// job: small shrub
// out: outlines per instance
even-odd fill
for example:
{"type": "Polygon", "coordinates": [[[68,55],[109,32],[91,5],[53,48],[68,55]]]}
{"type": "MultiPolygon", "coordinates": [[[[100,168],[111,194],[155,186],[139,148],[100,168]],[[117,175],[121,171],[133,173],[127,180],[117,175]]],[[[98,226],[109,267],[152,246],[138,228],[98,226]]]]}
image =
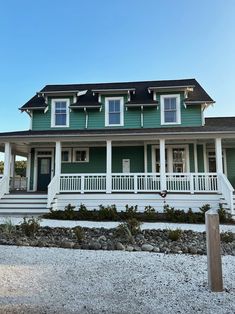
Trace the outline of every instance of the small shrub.
{"type": "Polygon", "coordinates": [[[109,220],[113,221],[117,220],[118,216],[117,214],[117,210],[115,205],[108,206],[106,207],[102,205],[99,205],[99,207],[98,216],[99,220],[109,220]]]}
{"type": "Polygon", "coordinates": [[[122,239],[123,241],[132,242],[133,242],[133,238],[130,230],[128,226],[127,222],[122,222],[124,223],[120,223],[117,227],[114,232],[114,237],[122,239]]]}
{"type": "Polygon", "coordinates": [[[41,219],[32,217],[33,218],[28,218],[24,217],[23,220],[23,221],[20,225],[20,227],[22,231],[26,236],[31,237],[29,236],[34,236],[36,232],[37,232],[40,227],[40,220],[41,219]]]}
{"type": "Polygon", "coordinates": [[[81,242],[84,238],[85,234],[83,228],[80,226],[78,226],[74,228],[74,233],[78,242],[81,242]]]}
{"type": "Polygon", "coordinates": [[[75,206],[73,206],[70,204],[69,203],[66,207],[65,205],[64,214],[65,219],[71,220],[75,219],[76,214],[74,210],[75,208],[75,206]]]}
{"type": "Polygon", "coordinates": [[[125,212],[126,216],[127,219],[134,218],[135,218],[138,208],[138,207],[137,205],[133,206],[130,206],[129,208],[128,204],[125,206],[126,210],[125,212]]]}
{"type": "Polygon", "coordinates": [[[178,228],[174,230],[168,230],[168,237],[171,241],[175,241],[179,240],[182,234],[182,230],[178,228]]]}
{"type": "Polygon", "coordinates": [[[15,225],[12,222],[10,218],[6,218],[3,223],[2,228],[3,233],[8,234],[6,235],[11,235],[16,229],[15,225]]]}
{"type": "Polygon", "coordinates": [[[154,208],[153,207],[149,205],[150,206],[146,206],[144,210],[144,214],[149,217],[152,218],[154,217],[156,212],[154,208]]]}
{"type": "Polygon", "coordinates": [[[233,241],[235,238],[234,234],[230,231],[226,231],[228,232],[221,233],[220,236],[222,242],[229,243],[233,242],[233,241]]]}
{"type": "Polygon", "coordinates": [[[85,205],[81,203],[78,210],[78,214],[79,218],[83,219],[88,218],[89,214],[89,211],[88,211],[86,206],[85,205]]]}
{"type": "Polygon", "coordinates": [[[227,212],[227,210],[223,208],[223,204],[220,203],[219,206],[218,212],[220,221],[221,223],[226,222],[231,222],[232,220],[232,216],[231,214],[227,212]]]}
{"type": "Polygon", "coordinates": [[[203,214],[205,214],[209,209],[210,211],[211,207],[209,204],[206,204],[201,207],[199,207],[200,212],[203,214]]]}
{"type": "Polygon", "coordinates": [[[141,222],[134,218],[130,218],[132,219],[129,219],[126,221],[128,228],[133,236],[134,235],[135,235],[141,231],[140,227],[141,223],[141,222]]]}

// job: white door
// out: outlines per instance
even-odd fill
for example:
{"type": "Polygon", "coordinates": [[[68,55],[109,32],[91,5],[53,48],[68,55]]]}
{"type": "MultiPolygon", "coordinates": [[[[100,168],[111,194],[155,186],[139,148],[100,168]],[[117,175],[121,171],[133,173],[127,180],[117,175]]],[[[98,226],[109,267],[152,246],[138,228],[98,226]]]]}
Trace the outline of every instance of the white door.
{"type": "Polygon", "coordinates": [[[130,173],[130,159],[123,159],[122,162],[122,172],[125,173],[130,173]]]}

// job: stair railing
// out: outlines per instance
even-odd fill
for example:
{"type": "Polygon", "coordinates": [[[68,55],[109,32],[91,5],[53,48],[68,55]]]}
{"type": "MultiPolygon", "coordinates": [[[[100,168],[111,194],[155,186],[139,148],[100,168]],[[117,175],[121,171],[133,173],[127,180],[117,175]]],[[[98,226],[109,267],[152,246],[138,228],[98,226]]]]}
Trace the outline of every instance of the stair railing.
{"type": "Polygon", "coordinates": [[[52,201],[53,201],[57,193],[58,195],[60,188],[60,176],[54,176],[49,185],[48,184],[48,189],[47,204],[47,208],[51,208],[52,201]]]}
{"type": "Polygon", "coordinates": [[[230,209],[231,209],[231,213],[234,214],[234,213],[233,194],[234,190],[233,186],[231,184],[228,179],[224,174],[220,173],[219,175],[218,173],[220,189],[223,196],[230,209]]]}

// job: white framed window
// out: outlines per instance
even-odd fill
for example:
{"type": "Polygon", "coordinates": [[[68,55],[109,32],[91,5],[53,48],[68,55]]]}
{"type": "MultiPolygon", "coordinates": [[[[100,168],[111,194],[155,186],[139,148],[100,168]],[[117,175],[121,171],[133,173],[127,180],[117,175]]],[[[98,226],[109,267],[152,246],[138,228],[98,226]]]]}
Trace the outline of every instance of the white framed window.
{"type": "Polygon", "coordinates": [[[65,149],[62,149],[61,154],[61,161],[62,163],[66,163],[71,162],[71,149],[67,148],[63,148],[65,149]]]}
{"type": "Polygon", "coordinates": [[[124,111],[124,102],[123,97],[106,97],[105,100],[105,126],[123,126],[124,122],[124,117],[123,119],[124,111]]]}
{"type": "Polygon", "coordinates": [[[51,103],[51,127],[68,127],[69,125],[69,99],[53,99],[51,103]]]}
{"type": "Polygon", "coordinates": [[[180,95],[178,94],[171,94],[167,95],[161,95],[160,99],[161,115],[161,124],[164,125],[179,124],[181,123],[181,119],[180,100],[180,95]]]}
{"type": "Polygon", "coordinates": [[[89,162],[89,148],[77,148],[73,150],[73,162],[89,162]]]}

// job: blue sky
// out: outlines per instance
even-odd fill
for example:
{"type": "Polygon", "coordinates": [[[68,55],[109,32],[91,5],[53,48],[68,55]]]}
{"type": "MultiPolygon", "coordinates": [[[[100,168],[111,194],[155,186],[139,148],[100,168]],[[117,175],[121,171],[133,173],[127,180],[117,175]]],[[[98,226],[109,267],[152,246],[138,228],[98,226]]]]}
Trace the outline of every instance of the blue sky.
{"type": "Polygon", "coordinates": [[[105,82],[118,81],[192,78],[196,78],[207,91],[217,102],[213,108],[207,111],[208,116],[220,116],[235,115],[235,100],[234,96],[235,80],[235,0],[199,0],[195,1],[173,0],[108,0],[88,0],[84,1],[74,0],[42,0],[38,1],[26,0],[9,0],[0,2],[0,66],[1,118],[0,131],[29,129],[29,120],[26,114],[22,114],[16,110],[30,98],[46,84],[57,83],[105,82]]]}

